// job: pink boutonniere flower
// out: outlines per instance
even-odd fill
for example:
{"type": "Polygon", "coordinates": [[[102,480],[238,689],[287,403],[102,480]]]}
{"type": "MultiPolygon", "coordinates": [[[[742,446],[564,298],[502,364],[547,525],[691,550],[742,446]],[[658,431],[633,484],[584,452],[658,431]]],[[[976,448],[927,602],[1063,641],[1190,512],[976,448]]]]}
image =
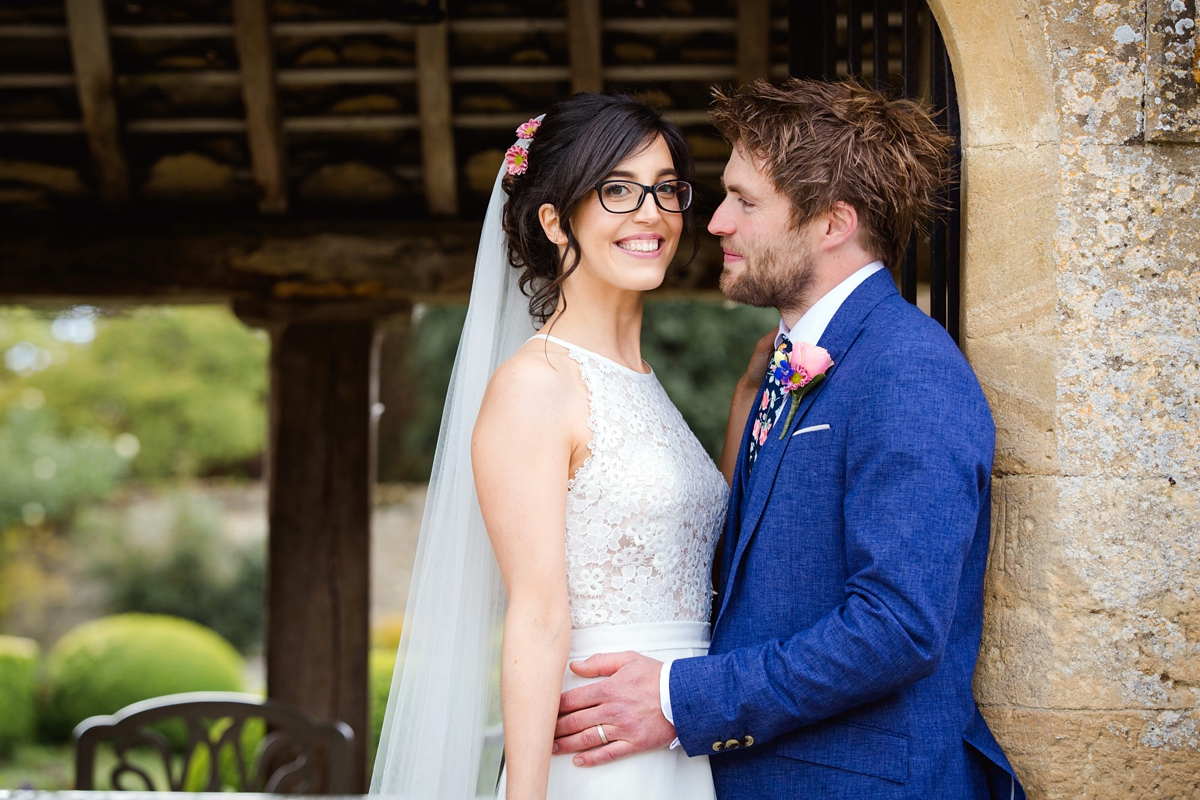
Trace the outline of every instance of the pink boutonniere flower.
{"type": "Polygon", "coordinates": [[[780,350],[776,351],[772,365],[774,375],[791,399],[790,409],[779,438],[784,438],[803,396],[825,378],[833,363],[828,352],[824,348],[801,341],[794,346],[789,357],[780,350]]]}
{"type": "Polygon", "coordinates": [[[524,174],[528,166],[528,150],[524,147],[518,144],[514,144],[505,152],[505,163],[507,171],[510,175],[519,175],[524,174]]]}

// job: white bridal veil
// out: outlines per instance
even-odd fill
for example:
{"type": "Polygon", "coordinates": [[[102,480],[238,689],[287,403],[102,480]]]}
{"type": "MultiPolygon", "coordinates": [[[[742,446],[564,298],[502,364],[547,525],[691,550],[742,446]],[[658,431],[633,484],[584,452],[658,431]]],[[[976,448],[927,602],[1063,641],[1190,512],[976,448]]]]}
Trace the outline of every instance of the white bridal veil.
{"type": "Polygon", "coordinates": [[[509,265],[501,221],[506,195],[500,184],[507,170],[502,166],[495,182],[480,239],[469,306],[452,372],[429,486],[397,660],[370,789],[371,793],[423,800],[460,800],[493,795],[498,775],[501,741],[497,724],[499,656],[505,592],[478,505],[470,461],[470,438],[489,376],[535,332],[526,297],[519,291],[518,272],[509,265]]]}

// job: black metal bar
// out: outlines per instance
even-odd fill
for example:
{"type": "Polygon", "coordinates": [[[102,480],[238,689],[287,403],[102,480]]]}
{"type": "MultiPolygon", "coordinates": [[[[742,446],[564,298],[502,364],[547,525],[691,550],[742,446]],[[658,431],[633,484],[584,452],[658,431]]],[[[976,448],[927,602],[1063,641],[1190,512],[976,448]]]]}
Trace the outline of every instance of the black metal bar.
{"type": "Polygon", "coordinates": [[[877,90],[886,91],[889,85],[888,62],[890,35],[888,25],[888,0],[873,0],[872,10],[873,24],[873,51],[874,85],[877,90]]]}
{"type": "MultiPolygon", "coordinates": [[[[930,315],[945,327],[947,322],[946,278],[947,274],[947,220],[943,207],[949,203],[944,189],[938,196],[939,207],[931,226],[930,269],[930,315]]],[[[936,123],[943,131],[948,129],[946,78],[946,50],[941,36],[935,24],[931,26],[930,85],[936,123]]]]}
{"type": "Polygon", "coordinates": [[[862,75],[863,50],[862,7],[858,0],[846,0],[847,6],[847,35],[846,44],[847,72],[849,76],[857,78],[862,75]]]}
{"type": "Polygon", "coordinates": [[[838,76],[837,67],[837,59],[838,55],[837,46],[837,0],[822,0],[822,22],[824,34],[823,49],[822,48],[823,62],[821,77],[825,80],[836,80],[838,76]]]}
{"type": "MultiPolygon", "coordinates": [[[[923,0],[901,0],[902,22],[902,86],[903,97],[916,99],[919,89],[918,77],[920,36],[918,15],[920,6],[924,5],[923,0]]],[[[910,236],[901,268],[901,295],[912,304],[917,304],[918,262],[917,237],[915,233],[910,236]]]]}
{"type": "Polygon", "coordinates": [[[947,55],[944,62],[946,81],[946,108],[948,132],[955,138],[951,150],[951,164],[954,182],[950,187],[947,238],[947,330],[956,342],[960,342],[961,246],[962,200],[961,166],[962,162],[961,129],[957,95],[952,66],[947,55]]]}
{"type": "Polygon", "coordinates": [[[902,0],[903,70],[903,93],[906,98],[916,98],[919,91],[918,71],[919,67],[920,46],[919,9],[925,3],[921,0],[902,0]]]}
{"type": "Polygon", "coordinates": [[[806,79],[831,80],[836,77],[836,13],[835,0],[793,0],[789,5],[789,72],[791,76],[806,79]]]}
{"type": "Polygon", "coordinates": [[[812,39],[809,28],[812,24],[812,3],[793,0],[789,4],[788,22],[789,28],[789,76],[799,78],[806,78],[812,75],[811,65],[812,39]]]}
{"type": "Polygon", "coordinates": [[[904,299],[915,305],[917,301],[917,236],[913,233],[906,248],[901,267],[901,294],[904,299]]]}

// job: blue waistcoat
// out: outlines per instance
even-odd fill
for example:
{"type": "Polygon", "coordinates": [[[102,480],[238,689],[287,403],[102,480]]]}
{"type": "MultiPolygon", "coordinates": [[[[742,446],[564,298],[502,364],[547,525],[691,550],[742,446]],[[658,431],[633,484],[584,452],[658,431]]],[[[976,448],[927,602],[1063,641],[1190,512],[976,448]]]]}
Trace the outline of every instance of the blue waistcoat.
{"type": "Polygon", "coordinates": [[[990,531],[990,484],[995,429],[986,400],[968,363],[943,328],[900,297],[887,270],[878,272],[855,289],[832,319],[819,343],[835,361],[825,380],[806,395],[785,432],[786,405],[751,471],[746,464],[749,422],[739,455],[721,549],[710,656],[675,661],[670,676],[672,710],[680,742],[689,755],[709,755],[719,798],[818,798],[839,800],[1021,798],[1026,795],[973,700],[972,681],[982,628],[983,585],[990,531]]]}

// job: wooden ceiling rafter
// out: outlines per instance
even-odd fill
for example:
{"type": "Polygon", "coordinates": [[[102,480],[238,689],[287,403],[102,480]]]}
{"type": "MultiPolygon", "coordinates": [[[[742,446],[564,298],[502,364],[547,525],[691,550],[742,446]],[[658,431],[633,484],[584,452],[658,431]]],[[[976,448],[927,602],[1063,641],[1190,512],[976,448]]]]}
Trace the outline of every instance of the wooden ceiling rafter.
{"type": "MultiPolygon", "coordinates": [[[[274,37],[309,37],[371,35],[413,35],[419,26],[385,20],[320,20],[272,23],[271,32],[274,37]]],[[[657,32],[679,34],[710,32],[736,33],[738,26],[737,19],[724,17],[665,18],[614,18],[601,19],[600,28],[605,32],[643,33],[649,22],[657,32]]],[[[112,39],[228,38],[234,35],[232,25],[224,23],[169,23],[158,24],[110,25],[109,30],[112,39]]],[[[569,26],[564,18],[452,19],[447,22],[451,34],[526,33],[565,33],[569,26]]],[[[0,24],[0,38],[66,38],[67,27],[56,25],[0,24]]],[[[787,32],[788,27],[787,17],[778,17],[770,22],[772,30],[787,32]]],[[[899,25],[899,13],[888,16],[893,25],[899,25]]],[[[847,22],[843,14],[839,19],[842,26],[847,22]]]]}
{"type": "Polygon", "coordinates": [[[771,13],[770,0],[741,0],[738,4],[737,29],[737,57],[736,70],[737,82],[741,85],[746,85],[761,79],[767,79],[771,76],[770,53],[771,13]]]}
{"type": "Polygon", "coordinates": [[[452,91],[449,61],[449,39],[448,24],[442,23],[420,26],[416,33],[415,52],[417,71],[417,99],[423,173],[423,181],[428,211],[435,216],[455,216],[458,212],[458,186],[453,123],[452,91]]]}
{"type": "Polygon", "coordinates": [[[111,50],[109,45],[107,21],[103,0],[65,0],[69,38],[82,122],[97,177],[101,202],[108,208],[118,208],[128,204],[130,197],[130,177],[128,164],[120,143],[120,129],[117,111],[111,50]]]}
{"type": "Polygon", "coordinates": [[[266,0],[232,0],[232,10],[246,120],[246,129],[254,179],[259,191],[258,208],[263,214],[281,214],[286,212],[288,204],[287,169],[284,135],[275,71],[275,58],[266,0]]]}
{"type": "Polygon", "coordinates": [[[600,0],[567,0],[567,30],[570,84],[572,92],[599,92],[603,91],[604,73],[602,54],[602,21],[600,0]]]}

